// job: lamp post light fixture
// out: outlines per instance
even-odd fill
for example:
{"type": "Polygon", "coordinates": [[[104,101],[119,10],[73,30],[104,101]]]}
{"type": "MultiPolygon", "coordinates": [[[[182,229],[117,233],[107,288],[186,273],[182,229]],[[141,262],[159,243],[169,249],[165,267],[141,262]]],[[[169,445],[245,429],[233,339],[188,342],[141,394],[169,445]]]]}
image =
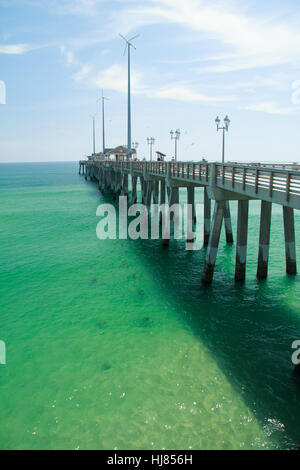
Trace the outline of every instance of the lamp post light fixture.
{"type": "Polygon", "coordinates": [[[175,132],[172,130],[170,131],[171,139],[171,140],[175,140],[175,162],[177,162],[177,143],[180,138],[181,133],[179,128],[175,132]]]}
{"type": "Polygon", "coordinates": [[[220,123],[221,121],[219,117],[216,118],[215,122],[217,127],[217,131],[222,130],[223,132],[223,136],[222,155],[222,163],[225,163],[225,131],[228,132],[230,121],[229,117],[226,114],[226,116],[224,119],[224,127],[220,126],[220,123]]]}
{"type": "Polygon", "coordinates": [[[151,137],[152,138],[147,138],[147,142],[150,147],[150,161],[154,160],[153,159],[153,154],[152,149],[153,151],[153,146],[155,143],[155,138],[151,137]]]}

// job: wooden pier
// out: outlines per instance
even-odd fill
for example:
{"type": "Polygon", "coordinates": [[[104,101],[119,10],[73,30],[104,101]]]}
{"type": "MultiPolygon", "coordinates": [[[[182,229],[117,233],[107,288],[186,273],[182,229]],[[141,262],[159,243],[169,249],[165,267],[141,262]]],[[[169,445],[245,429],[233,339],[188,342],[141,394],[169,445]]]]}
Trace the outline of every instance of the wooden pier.
{"type": "MultiPolygon", "coordinates": [[[[152,203],[163,205],[166,201],[171,206],[179,201],[179,188],[187,188],[188,203],[192,206],[191,217],[195,222],[195,188],[200,187],[204,188],[204,243],[207,247],[206,260],[202,278],[204,283],[212,283],[222,225],[224,220],[227,243],[233,243],[230,208],[229,201],[238,201],[238,209],[235,280],[240,281],[245,280],[247,248],[249,200],[261,200],[261,212],[257,275],[258,279],[267,279],[268,269],[272,204],[280,204],[283,208],[286,261],[286,270],[289,275],[297,274],[294,217],[294,210],[300,210],[300,169],[299,165],[259,164],[243,164],[198,162],[194,163],[176,162],[135,162],[95,161],[79,161],[79,173],[98,183],[100,191],[109,190],[116,195],[129,195],[128,181],[131,176],[131,185],[130,204],[137,203],[137,185],[140,180],[143,202],[149,209],[152,203]],[[211,200],[215,201],[213,216],[211,209],[211,200]]],[[[164,244],[168,244],[169,240],[163,237],[164,244]]]]}

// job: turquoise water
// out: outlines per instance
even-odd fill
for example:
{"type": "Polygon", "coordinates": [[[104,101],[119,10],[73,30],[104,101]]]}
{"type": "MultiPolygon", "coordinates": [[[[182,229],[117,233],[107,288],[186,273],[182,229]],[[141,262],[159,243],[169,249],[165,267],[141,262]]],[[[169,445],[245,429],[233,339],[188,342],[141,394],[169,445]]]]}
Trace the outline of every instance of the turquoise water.
{"type": "MultiPolygon", "coordinates": [[[[222,234],[214,283],[207,288],[200,281],[206,251],[186,252],[184,241],[172,241],[168,249],[163,248],[160,241],[99,241],[96,236],[96,209],[100,202],[111,202],[109,196],[101,196],[95,185],[78,176],[77,163],[0,165],[0,231],[1,253],[0,292],[0,337],[7,345],[7,366],[0,365],[0,449],[252,449],[290,449],[300,444],[300,384],[292,378],[291,343],[300,337],[300,279],[285,276],[282,212],[280,207],[273,208],[269,279],[258,283],[255,278],[258,246],[259,202],[250,202],[249,246],[246,284],[234,284],[235,247],[226,245],[222,234]]],[[[296,212],[296,236],[300,237],[300,215],[296,212]]],[[[236,229],[236,205],[232,203],[233,225],[236,229]]],[[[201,234],[203,221],[198,220],[201,234]]],[[[203,200],[199,189],[198,202],[203,200]]],[[[182,202],[186,194],[181,191],[182,202]]]]}

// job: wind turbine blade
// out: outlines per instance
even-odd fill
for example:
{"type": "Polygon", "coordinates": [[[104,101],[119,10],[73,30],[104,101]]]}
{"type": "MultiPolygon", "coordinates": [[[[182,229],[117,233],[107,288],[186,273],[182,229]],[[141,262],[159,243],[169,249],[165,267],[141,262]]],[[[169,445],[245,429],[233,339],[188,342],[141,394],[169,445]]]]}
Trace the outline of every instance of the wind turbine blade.
{"type": "Polygon", "coordinates": [[[137,35],[133,37],[134,38],[129,39],[129,43],[130,42],[139,37],[140,37],[140,34],[137,35]]]}
{"type": "Polygon", "coordinates": [[[128,43],[128,41],[123,35],[119,34],[120,37],[127,43],[128,43]]]}
{"type": "Polygon", "coordinates": [[[125,49],[123,55],[124,57],[125,55],[127,50],[127,46],[128,48],[129,46],[128,47],[126,43],[125,49]]]}

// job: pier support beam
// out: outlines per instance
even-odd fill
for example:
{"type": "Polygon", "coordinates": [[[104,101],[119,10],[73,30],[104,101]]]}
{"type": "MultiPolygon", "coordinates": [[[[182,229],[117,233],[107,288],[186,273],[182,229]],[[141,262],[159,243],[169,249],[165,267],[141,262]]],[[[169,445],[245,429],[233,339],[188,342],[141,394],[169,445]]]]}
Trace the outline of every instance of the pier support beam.
{"type": "Polygon", "coordinates": [[[224,209],[224,223],[225,227],[226,239],[227,243],[231,244],[234,242],[233,237],[232,229],[231,218],[230,208],[229,201],[226,201],[224,209]]]}
{"type": "Polygon", "coordinates": [[[266,279],[268,272],[269,249],[270,241],[271,221],[272,207],[272,203],[264,201],[262,201],[261,204],[260,232],[258,261],[257,274],[257,279],[266,279]]]}
{"type": "Polygon", "coordinates": [[[153,182],[153,203],[158,205],[159,203],[159,181],[157,180],[153,182]]]}
{"type": "Polygon", "coordinates": [[[187,203],[193,207],[191,207],[192,213],[193,224],[194,223],[196,223],[196,219],[195,200],[195,188],[194,186],[190,186],[188,187],[187,188],[187,203]]]}
{"type": "Polygon", "coordinates": [[[165,204],[166,198],[166,187],[165,180],[161,180],[160,183],[160,203],[161,205],[165,204]]]}
{"type": "Polygon", "coordinates": [[[286,270],[287,274],[292,275],[297,275],[296,254],[295,236],[294,215],[294,210],[291,208],[283,206],[284,231],[285,235],[285,241],[286,263],[286,270]]]}
{"type": "Polygon", "coordinates": [[[121,176],[122,180],[122,184],[121,193],[122,196],[128,196],[128,175],[126,172],[125,174],[121,176]]]}
{"type": "Polygon", "coordinates": [[[146,196],[146,183],[145,179],[141,176],[140,177],[141,190],[142,200],[142,204],[145,204],[146,196]]]}
{"type": "Polygon", "coordinates": [[[136,176],[132,176],[132,188],[130,204],[132,205],[137,203],[137,181],[138,177],[136,176]]]}
{"type": "Polygon", "coordinates": [[[206,260],[203,274],[202,279],[205,284],[208,284],[212,282],[219,243],[223,219],[224,215],[224,211],[226,202],[224,201],[216,201],[215,206],[212,224],[212,227],[208,245],[206,260]]]}
{"type": "Polygon", "coordinates": [[[247,248],[248,226],[249,202],[248,200],[239,200],[238,203],[238,210],[237,233],[237,243],[236,256],[235,281],[244,281],[246,276],[246,264],[247,248]]]}
{"type": "Polygon", "coordinates": [[[211,201],[208,196],[207,188],[205,186],[204,191],[204,245],[208,245],[210,235],[211,225],[211,201]]]}
{"type": "Polygon", "coordinates": [[[146,186],[146,195],[145,204],[147,207],[149,214],[150,214],[151,205],[152,199],[153,186],[153,182],[151,181],[147,181],[145,182],[146,186]]]}
{"type": "MultiPolygon", "coordinates": [[[[168,185],[167,189],[169,210],[174,204],[178,204],[179,202],[179,188],[177,187],[169,187],[168,185]]],[[[163,230],[162,237],[163,245],[169,245],[170,241],[170,233],[166,232],[164,234],[164,230],[163,230]]],[[[172,221],[174,226],[174,214],[173,212],[170,214],[165,214],[165,217],[170,216],[170,232],[171,230],[171,225],[172,221]]],[[[163,227],[163,229],[165,228],[167,227],[163,227]]],[[[175,222],[176,224],[176,219],[175,222]]]]}
{"type": "MultiPolygon", "coordinates": [[[[160,206],[164,205],[166,200],[166,185],[165,180],[160,180],[160,206]]],[[[160,212],[160,226],[162,223],[162,212],[160,212]]]]}

